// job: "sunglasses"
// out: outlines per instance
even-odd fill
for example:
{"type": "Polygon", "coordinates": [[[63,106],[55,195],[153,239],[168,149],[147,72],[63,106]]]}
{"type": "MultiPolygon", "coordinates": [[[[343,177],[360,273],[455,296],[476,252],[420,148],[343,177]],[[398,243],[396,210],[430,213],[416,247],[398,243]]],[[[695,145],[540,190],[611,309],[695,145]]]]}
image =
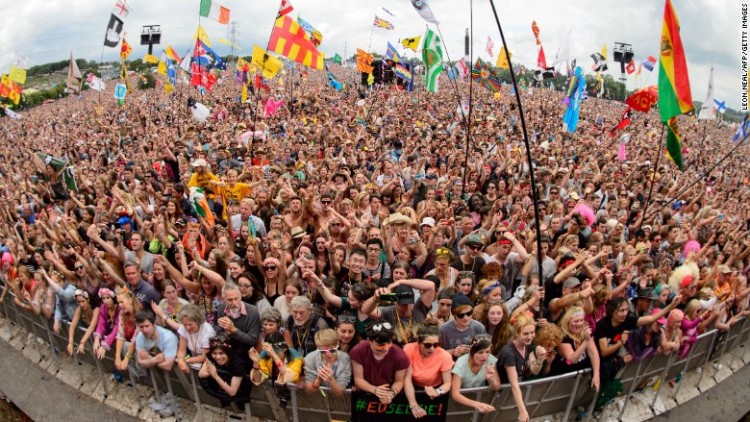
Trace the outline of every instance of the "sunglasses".
{"type": "Polygon", "coordinates": [[[466,245],[466,247],[472,250],[476,251],[481,249],[481,246],[473,245],[466,245]]]}
{"type": "Polygon", "coordinates": [[[75,266],[75,270],[85,269],[84,268],[83,266],[75,266]]]}
{"type": "Polygon", "coordinates": [[[352,315],[338,315],[337,320],[340,322],[345,322],[352,323],[356,322],[356,316],[352,315]]]}
{"type": "Polygon", "coordinates": [[[271,265],[267,266],[264,266],[264,269],[268,271],[272,271],[277,269],[277,266],[271,265]]]}
{"type": "Polygon", "coordinates": [[[339,223],[331,223],[330,226],[333,227],[339,227],[343,224],[339,223]]]}
{"type": "Polygon", "coordinates": [[[372,330],[376,332],[380,332],[383,329],[389,330],[392,329],[392,325],[389,323],[387,322],[382,323],[375,324],[372,326],[372,330]]]}
{"type": "Polygon", "coordinates": [[[321,204],[326,205],[330,205],[331,203],[331,201],[321,201],[321,204]]]}
{"type": "Polygon", "coordinates": [[[455,314],[457,319],[462,319],[471,316],[473,313],[473,309],[466,312],[462,313],[455,314]]]}
{"type": "Polygon", "coordinates": [[[440,346],[440,343],[436,342],[434,343],[421,343],[425,348],[429,350],[429,349],[436,348],[440,346]]]}

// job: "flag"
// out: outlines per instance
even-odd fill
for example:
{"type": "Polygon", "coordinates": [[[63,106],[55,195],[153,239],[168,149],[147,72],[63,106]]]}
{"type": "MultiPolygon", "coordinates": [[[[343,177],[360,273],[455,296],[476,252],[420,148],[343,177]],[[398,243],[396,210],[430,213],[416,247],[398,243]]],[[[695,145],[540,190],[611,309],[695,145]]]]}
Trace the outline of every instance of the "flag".
{"type": "Polygon", "coordinates": [[[343,85],[339,82],[331,72],[327,72],[329,86],[330,86],[337,91],[341,91],[343,89],[343,85]]]}
{"type": "Polygon", "coordinates": [[[625,67],[627,74],[631,74],[636,70],[635,66],[635,62],[632,58],[631,60],[625,67]]]}
{"type": "Polygon", "coordinates": [[[207,67],[212,64],[215,67],[220,68],[225,65],[223,61],[220,56],[200,39],[196,39],[196,41],[193,53],[193,61],[197,63],[200,67],[207,67]]]}
{"type": "Polygon", "coordinates": [[[277,14],[277,19],[283,16],[288,14],[293,11],[293,7],[290,0],[282,0],[277,14]]]}
{"type": "Polygon", "coordinates": [[[640,62],[638,68],[635,73],[635,78],[638,78],[640,76],[642,69],[642,65],[640,62]]]}
{"type": "Polygon", "coordinates": [[[26,70],[15,66],[11,64],[8,76],[10,80],[19,84],[24,84],[26,80],[26,74],[27,74],[26,70]]]}
{"type": "Polygon", "coordinates": [[[537,66],[542,69],[546,69],[547,67],[545,54],[543,48],[544,47],[540,45],[540,47],[537,60],[537,66]]]}
{"type": "Polygon", "coordinates": [[[166,60],[167,68],[167,75],[166,75],[170,85],[176,85],[176,80],[177,72],[173,62],[170,60],[166,60]]]}
{"type": "Polygon", "coordinates": [[[311,40],[316,47],[320,46],[322,42],[323,37],[321,32],[316,29],[308,22],[304,20],[298,15],[297,22],[304,30],[308,35],[311,40]]]}
{"type": "Polygon", "coordinates": [[[146,63],[153,64],[157,64],[159,63],[159,59],[155,56],[147,53],[143,58],[142,61],[146,63]]]}
{"type": "Polygon", "coordinates": [[[22,55],[18,53],[15,53],[14,56],[13,62],[13,66],[23,69],[28,69],[29,65],[29,60],[27,56],[22,55]]]}
{"type": "Polygon", "coordinates": [[[342,57],[337,53],[336,52],[332,60],[335,63],[339,65],[342,65],[342,57]]]}
{"type": "MultiPolygon", "coordinates": [[[[541,45],[541,42],[539,37],[540,31],[538,26],[535,20],[534,20],[531,27],[535,38],[536,44],[537,45],[541,45]]],[[[547,67],[545,66],[539,66],[542,67],[547,67]]]]}
{"type": "Polygon", "coordinates": [[[198,27],[193,37],[193,39],[200,40],[205,46],[210,47],[211,47],[211,43],[209,38],[207,34],[200,24],[198,27]]]}
{"type": "Polygon", "coordinates": [[[371,73],[374,69],[372,65],[373,55],[370,54],[358,48],[356,54],[356,71],[363,73],[371,73]]]}
{"type": "Polygon", "coordinates": [[[128,16],[129,12],[129,8],[124,0],[117,0],[115,5],[111,13],[119,19],[124,22],[128,16]]]}
{"type": "Polygon", "coordinates": [[[404,62],[402,58],[400,56],[395,47],[389,42],[387,44],[387,49],[385,55],[386,58],[391,60],[394,62],[398,63],[402,63],[404,62]]]}
{"type": "Polygon", "coordinates": [[[17,113],[10,109],[6,107],[4,109],[5,115],[11,118],[16,119],[21,119],[23,116],[21,114],[17,113]]]}
{"type": "Polygon", "coordinates": [[[276,20],[268,46],[269,50],[281,55],[306,66],[321,70],[323,69],[324,54],[318,51],[313,43],[307,36],[304,31],[297,22],[287,16],[283,16],[276,20]]]}
{"type": "Polygon", "coordinates": [[[454,65],[458,72],[458,75],[463,78],[464,77],[469,75],[470,73],[469,67],[467,65],[464,57],[463,57],[454,65]]]}
{"type": "Polygon", "coordinates": [[[123,30],[124,22],[114,14],[111,14],[110,18],[105,34],[104,46],[109,47],[115,47],[119,44],[120,40],[120,36],[123,30]]]}
{"type": "Polygon", "coordinates": [[[411,0],[412,5],[422,18],[426,21],[437,25],[438,23],[433,13],[430,8],[427,0],[411,0]]]}
{"type": "Polygon", "coordinates": [[[393,17],[396,17],[396,15],[386,8],[384,7],[382,7],[382,10],[386,12],[389,15],[393,17]]]}
{"type": "Polygon", "coordinates": [[[490,37],[488,35],[487,39],[486,50],[489,56],[492,57],[494,56],[493,48],[494,50],[494,44],[490,37]]]}
{"type": "Polygon", "coordinates": [[[53,157],[54,156],[41,152],[36,152],[37,157],[43,161],[46,165],[50,165],[54,170],[54,171],[62,176],[63,181],[68,189],[78,192],[72,165],[65,159],[53,157]]]}
{"type": "Polygon", "coordinates": [[[506,50],[505,46],[502,46],[497,59],[496,66],[502,68],[506,69],[510,69],[510,65],[509,58],[513,56],[512,55],[509,51],[506,50]],[[506,54],[507,51],[507,56],[506,54]]]}
{"type": "Polygon", "coordinates": [[[185,71],[185,72],[189,72],[191,71],[191,67],[192,57],[188,54],[186,54],[182,59],[179,65],[179,67],[185,71]]]}
{"type": "Polygon", "coordinates": [[[558,50],[556,54],[555,60],[552,65],[553,66],[559,63],[566,62],[570,62],[570,39],[572,31],[572,28],[570,28],[564,37],[561,45],[558,50]]]}
{"type": "Polygon", "coordinates": [[[79,94],[82,80],[82,75],[75,61],[71,51],[67,77],[66,82],[66,92],[70,94],[79,94]]]}
{"type": "Polygon", "coordinates": [[[577,128],[579,117],[580,105],[585,86],[585,80],[583,76],[581,67],[576,67],[574,71],[574,76],[570,82],[566,98],[567,108],[563,118],[563,122],[567,131],[573,134],[577,128]]]}
{"type": "Polygon", "coordinates": [[[169,58],[176,63],[181,63],[182,60],[174,49],[171,45],[167,45],[165,49],[164,50],[169,58]]]}
{"type": "Polygon", "coordinates": [[[224,38],[219,38],[218,40],[221,44],[228,45],[238,50],[242,50],[242,47],[224,38]]]}
{"type": "Polygon", "coordinates": [[[121,41],[122,41],[121,45],[120,54],[121,60],[126,60],[128,56],[129,56],[133,49],[127,41],[125,37],[123,36],[121,41]]]}
{"type": "Polygon", "coordinates": [[[713,65],[710,70],[707,94],[706,99],[701,106],[698,116],[698,120],[707,119],[715,119],[716,110],[714,106],[714,101],[713,94],[714,96],[713,79],[713,65]]]}
{"type": "Polygon", "coordinates": [[[105,90],[106,86],[104,82],[101,78],[96,77],[93,73],[89,73],[87,76],[87,83],[91,89],[101,92],[105,90]]]}
{"type": "Polygon", "coordinates": [[[230,19],[230,9],[227,8],[211,0],[201,0],[200,5],[199,14],[203,17],[207,17],[216,21],[221,24],[228,24],[230,19]]]}
{"type": "Polygon", "coordinates": [[[367,84],[369,85],[373,85],[374,83],[374,77],[373,73],[369,73],[367,80],[367,84]]]}
{"type": "Polygon", "coordinates": [[[644,68],[645,68],[650,72],[652,71],[656,63],[656,58],[652,57],[654,56],[649,56],[647,59],[642,62],[644,68]]]}
{"type": "Polygon", "coordinates": [[[125,64],[126,63],[122,63],[120,76],[124,81],[127,91],[127,93],[131,93],[132,91],[130,84],[128,72],[127,68],[125,64]]]}
{"type": "Polygon", "coordinates": [[[262,76],[267,79],[271,79],[277,75],[282,66],[282,61],[274,56],[270,54],[258,45],[254,45],[251,64],[259,70],[262,70],[262,76]]]}
{"type": "Polygon", "coordinates": [[[689,78],[684,51],[679,32],[679,25],[678,20],[670,0],[666,0],[660,48],[660,60],[658,85],[659,99],[659,110],[663,123],[675,116],[689,112],[693,109],[689,78]]]}
{"type": "Polygon", "coordinates": [[[380,17],[375,16],[373,23],[373,26],[388,30],[393,30],[394,28],[393,24],[389,22],[379,18],[380,17]]]}
{"type": "Polygon", "coordinates": [[[682,150],[681,139],[677,125],[677,117],[671,117],[667,123],[667,135],[666,146],[668,154],[675,163],[680,171],[684,170],[684,167],[682,157],[682,150]]]}
{"type": "Polygon", "coordinates": [[[270,91],[270,90],[269,86],[265,83],[259,73],[256,73],[255,76],[253,84],[253,88],[257,90],[263,90],[270,91]]]}
{"type": "Polygon", "coordinates": [[[158,62],[157,71],[157,73],[163,75],[163,76],[167,76],[167,66],[166,62],[170,61],[169,60],[166,55],[166,53],[162,52],[162,54],[158,62]]]}
{"type": "Polygon", "coordinates": [[[713,99],[714,107],[718,113],[725,113],[727,110],[727,106],[725,101],[722,101],[718,99],[715,98],[713,99]]]}
{"type": "Polygon", "coordinates": [[[628,106],[621,117],[618,122],[610,131],[610,137],[614,137],[616,131],[621,130],[627,127],[631,122],[631,108],[632,107],[628,106]]]}
{"type": "MultiPolygon", "coordinates": [[[[425,81],[427,90],[434,93],[438,91],[439,87],[439,78],[440,74],[443,70],[443,49],[440,38],[438,35],[428,28],[425,34],[425,38],[422,55],[425,68],[425,81]]],[[[415,7],[417,2],[412,1],[415,7]]],[[[427,6],[425,2],[423,6],[427,6]]]]}
{"type": "Polygon", "coordinates": [[[501,85],[500,81],[497,78],[492,72],[488,63],[484,62],[478,57],[471,71],[471,78],[482,86],[494,92],[499,92],[501,85]]]}
{"type": "Polygon", "coordinates": [[[209,92],[217,80],[216,77],[209,72],[201,68],[197,63],[192,63],[192,76],[190,82],[191,86],[196,86],[205,88],[209,92]]]}
{"type": "Polygon", "coordinates": [[[543,69],[534,71],[534,79],[541,82],[545,79],[550,79],[555,77],[555,72],[556,74],[554,67],[550,67],[543,69]]]}
{"type": "Polygon", "coordinates": [[[416,52],[418,50],[421,39],[421,35],[419,35],[414,37],[401,39],[401,43],[404,47],[412,50],[416,52]]]}
{"type": "Polygon", "coordinates": [[[412,77],[412,74],[410,70],[400,64],[396,64],[395,68],[394,69],[394,74],[398,77],[406,81],[411,81],[412,77]]]}
{"type": "Polygon", "coordinates": [[[602,49],[600,54],[606,62],[608,56],[607,55],[607,48],[606,44],[603,44],[602,49]]]}
{"type": "Polygon", "coordinates": [[[241,103],[243,103],[243,104],[247,101],[248,97],[248,91],[247,84],[243,84],[242,86],[241,93],[241,103]]]}
{"type": "Polygon", "coordinates": [[[595,72],[602,72],[607,70],[608,68],[605,56],[599,53],[593,53],[591,56],[594,61],[594,65],[593,63],[592,68],[595,72]]]}
{"type": "Polygon", "coordinates": [[[732,138],[733,142],[743,140],[747,137],[748,131],[748,124],[750,124],[750,120],[748,120],[748,114],[745,115],[736,132],[732,138]]]}

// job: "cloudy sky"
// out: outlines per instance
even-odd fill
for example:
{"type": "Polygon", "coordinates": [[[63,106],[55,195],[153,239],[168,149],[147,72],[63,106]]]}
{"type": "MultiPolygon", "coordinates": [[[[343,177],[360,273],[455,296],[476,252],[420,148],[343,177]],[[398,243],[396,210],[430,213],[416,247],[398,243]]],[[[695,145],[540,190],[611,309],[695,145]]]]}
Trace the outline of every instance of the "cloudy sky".
{"type": "MultiPolygon", "coordinates": [[[[571,56],[586,68],[592,63],[589,54],[600,51],[603,44],[608,46],[610,61],[615,41],[632,44],[637,62],[651,55],[657,57],[664,6],[664,0],[634,0],[623,2],[608,0],[538,0],[532,1],[494,0],[513,59],[529,67],[535,66],[537,50],[531,28],[531,20],[536,20],[548,62],[552,61],[567,32],[571,30],[571,56]]],[[[25,0],[13,2],[5,8],[0,21],[0,71],[7,72],[15,51],[28,56],[32,65],[68,58],[71,50],[77,58],[113,60],[117,57],[116,49],[102,48],[104,33],[115,0],[25,0]]],[[[682,39],[686,49],[693,99],[701,101],[705,99],[710,68],[713,62],[715,95],[733,108],[739,109],[741,90],[741,2],[737,0],[676,0],[675,7],[680,20],[682,39]]],[[[388,40],[395,45],[399,38],[423,34],[426,24],[413,9],[410,0],[291,0],[294,7],[293,17],[299,15],[319,29],[325,36],[321,48],[329,57],[335,53],[351,55],[357,48],[383,53],[388,40]],[[395,30],[371,29],[375,15],[393,23],[395,30]],[[395,15],[390,17],[383,7],[395,15]]],[[[130,58],[143,57],[147,48],[137,45],[142,26],[157,24],[162,28],[162,46],[171,43],[181,55],[190,48],[191,38],[199,22],[198,12],[200,0],[130,0],[131,13],[124,26],[135,49],[130,58]]],[[[266,45],[280,1],[223,0],[223,4],[231,10],[231,20],[236,22],[236,43],[242,47],[241,53],[249,55],[254,43],[266,45]]],[[[449,56],[453,61],[463,55],[465,30],[471,26],[470,0],[431,0],[430,5],[438,20],[449,56]]],[[[485,48],[489,36],[494,43],[496,56],[501,44],[489,0],[473,0],[473,54],[488,58],[485,48]]],[[[201,22],[220,54],[228,54],[231,48],[215,41],[220,37],[231,39],[230,27],[203,18],[201,22]]],[[[645,70],[637,80],[631,74],[627,87],[632,88],[657,83],[657,69],[651,74],[645,70]]],[[[619,65],[610,63],[610,74],[619,77],[619,65]]]]}

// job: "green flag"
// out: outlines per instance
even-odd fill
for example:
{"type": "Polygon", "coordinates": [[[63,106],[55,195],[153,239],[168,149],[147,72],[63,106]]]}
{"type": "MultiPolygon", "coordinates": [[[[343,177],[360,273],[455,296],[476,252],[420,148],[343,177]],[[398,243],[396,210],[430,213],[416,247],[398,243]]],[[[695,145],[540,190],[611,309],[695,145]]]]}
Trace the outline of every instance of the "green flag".
{"type": "Polygon", "coordinates": [[[427,90],[431,92],[437,92],[439,87],[439,78],[440,74],[443,70],[443,52],[440,37],[430,29],[427,29],[424,42],[422,56],[425,67],[425,80],[427,90]]]}
{"type": "Polygon", "coordinates": [[[684,171],[682,156],[682,148],[681,141],[677,125],[677,118],[673,117],[667,121],[667,138],[666,143],[667,151],[670,157],[676,164],[679,170],[684,171]]]}
{"type": "Polygon", "coordinates": [[[337,53],[336,53],[333,58],[333,62],[339,65],[342,65],[342,57],[337,53]]]}

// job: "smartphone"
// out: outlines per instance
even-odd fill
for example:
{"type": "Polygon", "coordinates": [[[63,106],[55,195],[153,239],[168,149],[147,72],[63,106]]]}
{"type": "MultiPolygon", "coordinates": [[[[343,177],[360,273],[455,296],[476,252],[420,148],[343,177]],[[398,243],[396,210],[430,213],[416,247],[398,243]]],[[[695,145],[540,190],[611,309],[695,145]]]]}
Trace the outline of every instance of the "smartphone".
{"type": "Polygon", "coordinates": [[[398,299],[396,294],[394,293],[387,293],[385,294],[381,294],[378,298],[378,304],[381,305],[395,305],[398,299]]]}
{"type": "Polygon", "coordinates": [[[717,220],[719,221],[723,221],[725,217],[724,214],[720,214],[719,213],[718,218],[717,220]]]}

